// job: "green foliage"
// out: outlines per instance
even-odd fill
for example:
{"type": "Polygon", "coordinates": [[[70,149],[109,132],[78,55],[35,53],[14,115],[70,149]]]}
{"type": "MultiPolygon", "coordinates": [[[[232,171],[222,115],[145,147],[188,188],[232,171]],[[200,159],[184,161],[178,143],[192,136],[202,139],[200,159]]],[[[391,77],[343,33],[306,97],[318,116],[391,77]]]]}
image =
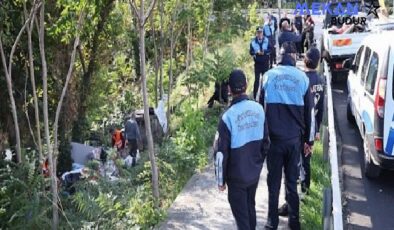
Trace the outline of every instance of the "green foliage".
{"type": "Polygon", "coordinates": [[[260,18],[258,13],[257,12],[258,7],[259,9],[259,4],[258,2],[254,2],[254,3],[248,6],[248,27],[249,29],[245,31],[244,36],[245,40],[249,40],[253,38],[255,35],[257,25],[258,26],[259,26],[263,25],[263,19],[260,18]]]}
{"type": "Polygon", "coordinates": [[[17,164],[0,160],[0,229],[7,229],[11,228],[16,229],[39,229],[50,224],[50,219],[48,216],[51,207],[49,199],[50,194],[47,189],[49,186],[49,181],[45,179],[40,172],[40,167],[38,167],[37,156],[28,152],[28,156],[23,163],[17,164]]]}
{"type": "Polygon", "coordinates": [[[329,167],[327,163],[323,159],[323,154],[322,145],[320,142],[315,144],[314,154],[311,159],[311,187],[308,195],[306,196],[301,204],[300,220],[304,229],[323,229],[322,222],[323,198],[324,188],[329,187],[330,185],[330,178],[329,167]]]}

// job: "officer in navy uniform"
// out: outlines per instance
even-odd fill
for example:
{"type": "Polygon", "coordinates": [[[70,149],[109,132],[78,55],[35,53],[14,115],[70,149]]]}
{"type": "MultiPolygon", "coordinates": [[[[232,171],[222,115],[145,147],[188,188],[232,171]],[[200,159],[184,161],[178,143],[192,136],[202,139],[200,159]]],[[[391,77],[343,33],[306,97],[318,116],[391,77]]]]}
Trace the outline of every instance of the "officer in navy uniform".
{"type": "MultiPolygon", "coordinates": [[[[315,47],[313,47],[306,52],[304,61],[305,67],[305,72],[309,80],[310,88],[312,96],[314,99],[314,110],[315,122],[316,126],[315,131],[315,140],[320,140],[320,134],[319,132],[323,117],[324,109],[325,83],[323,79],[316,70],[320,61],[320,51],[315,47]]],[[[307,194],[310,188],[311,178],[311,168],[310,166],[311,154],[302,152],[301,156],[302,160],[301,162],[302,168],[301,172],[305,173],[304,174],[304,178],[300,176],[301,182],[301,191],[307,194]]],[[[288,205],[284,203],[279,209],[278,214],[281,216],[288,216],[288,205]]]]}
{"type": "Polygon", "coordinates": [[[269,148],[268,129],[266,123],[264,110],[262,106],[253,100],[249,100],[248,96],[245,94],[247,86],[246,78],[243,70],[235,70],[230,74],[229,83],[230,91],[233,97],[230,107],[224,112],[219,122],[215,150],[215,171],[219,190],[224,191],[228,186],[228,200],[230,204],[233,215],[235,218],[238,228],[244,230],[256,230],[256,222],[255,197],[260,175],[268,148],[269,148]]]}
{"type": "Polygon", "coordinates": [[[289,225],[292,230],[296,230],[300,229],[299,215],[299,198],[297,190],[297,181],[299,177],[299,165],[302,146],[306,153],[311,153],[315,134],[314,128],[315,124],[314,117],[314,104],[309,85],[309,80],[304,72],[295,67],[297,50],[293,43],[285,42],[280,50],[280,60],[278,66],[266,72],[261,79],[259,90],[257,96],[261,104],[265,105],[266,115],[271,143],[267,156],[269,201],[268,220],[265,229],[277,229],[279,223],[278,208],[278,204],[283,168],[285,175],[286,196],[289,209],[289,225]]]}
{"type": "Polygon", "coordinates": [[[267,38],[269,42],[270,58],[269,64],[269,68],[273,68],[272,67],[274,61],[273,58],[276,51],[275,50],[275,44],[274,27],[271,14],[267,14],[267,15],[265,18],[265,22],[263,28],[263,36],[267,38]]]}
{"type": "Polygon", "coordinates": [[[256,96],[258,89],[260,76],[262,76],[269,68],[270,57],[269,53],[270,53],[269,41],[267,37],[263,36],[263,28],[259,27],[257,27],[256,32],[256,38],[253,39],[250,44],[250,55],[253,57],[255,65],[254,64],[255,72],[255,79],[254,84],[253,97],[256,98],[256,96]]]}

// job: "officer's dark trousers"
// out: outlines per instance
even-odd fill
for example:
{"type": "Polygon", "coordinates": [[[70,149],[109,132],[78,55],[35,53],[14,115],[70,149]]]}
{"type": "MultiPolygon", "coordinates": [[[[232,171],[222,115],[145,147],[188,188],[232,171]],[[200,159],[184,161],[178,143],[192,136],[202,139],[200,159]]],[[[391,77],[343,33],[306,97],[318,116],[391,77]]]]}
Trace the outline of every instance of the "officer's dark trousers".
{"type": "Polygon", "coordinates": [[[258,91],[259,85],[260,77],[264,75],[265,72],[269,70],[270,55],[263,55],[262,60],[262,62],[258,63],[255,62],[255,67],[254,65],[255,71],[255,77],[253,94],[253,98],[256,99],[256,95],[258,91]]]}
{"type": "Polygon", "coordinates": [[[288,140],[272,140],[269,152],[267,156],[268,176],[269,205],[267,225],[266,227],[270,229],[277,229],[279,221],[278,212],[278,202],[282,177],[282,170],[284,170],[285,175],[286,197],[288,205],[289,215],[289,225],[292,230],[296,230],[300,229],[299,216],[299,197],[297,191],[297,180],[299,176],[299,169],[298,165],[300,160],[301,138],[295,138],[288,140]]]}
{"type": "Polygon", "coordinates": [[[228,185],[228,200],[230,204],[233,215],[234,216],[239,230],[256,230],[256,221],[255,198],[258,182],[247,187],[234,185],[228,185]]]}
{"type": "Polygon", "coordinates": [[[303,183],[304,182],[307,189],[311,188],[310,187],[311,175],[310,163],[311,155],[305,156],[304,152],[302,155],[301,153],[302,159],[302,166],[304,170],[305,176],[303,183]]]}
{"type": "Polygon", "coordinates": [[[129,155],[133,157],[136,157],[136,155],[138,147],[137,139],[129,139],[128,142],[129,151],[129,155]]]}

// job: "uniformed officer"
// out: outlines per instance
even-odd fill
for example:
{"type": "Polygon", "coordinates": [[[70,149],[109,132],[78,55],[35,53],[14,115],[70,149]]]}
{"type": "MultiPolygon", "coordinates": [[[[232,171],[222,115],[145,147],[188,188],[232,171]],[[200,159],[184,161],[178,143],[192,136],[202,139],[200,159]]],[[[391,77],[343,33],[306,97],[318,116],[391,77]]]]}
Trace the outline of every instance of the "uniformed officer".
{"type": "Polygon", "coordinates": [[[299,214],[299,197],[297,191],[297,182],[299,175],[299,166],[301,150],[301,146],[304,146],[304,151],[310,153],[312,149],[315,131],[314,130],[315,123],[314,118],[313,99],[310,91],[308,78],[305,73],[295,67],[297,51],[293,43],[284,43],[280,51],[280,58],[279,65],[265,73],[261,80],[261,84],[259,88],[258,97],[261,104],[265,106],[271,146],[267,155],[268,176],[267,180],[269,195],[269,204],[268,217],[266,229],[277,229],[279,221],[278,210],[278,201],[282,176],[282,170],[284,169],[285,177],[286,195],[289,208],[289,225],[291,229],[300,229],[299,214]]]}
{"type": "MultiPolygon", "coordinates": [[[[309,79],[309,83],[312,96],[314,99],[314,110],[315,122],[316,126],[315,130],[316,134],[315,136],[315,140],[320,140],[320,134],[319,132],[321,123],[323,118],[324,108],[324,81],[321,76],[317,73],[316,69],[320,61],[320,51],[315,47],[313,47],[306,52],[304,61],[305,67],[305,73],[309,79]]],[[[301,156],[302,160],[301,163],[302,167],[301,171],[303,175],[300,176],[301,182],[301,191],[304,193],[308,193],[310,187],[311,179],[311,171],[310,164],[311,154],[302,152],[301,156]]],[[[284,204],[279,209],[278,214],[281,216],[288,216],[288,205],[284,204]]]]}
{"type": "Polygon", "coordinates": [[[255,79],[254,84],[253,97],[256,98],[256,96],[258,89],[260,76],[262,76],[269,68],[270,55],[269,54],[270,51],[269,42],[268,38],[263,36],[263,28],[259,27],[257,27],[256,32],[256,37],[251,41],[250,46],[250,55],[253,57],[255,65],[254,64],[255,72],[255,79]]]}
{"type": "Polygon", "coordinates": [[[274,28],[274,27],[271,14],[267,14],[265,18],[265,20],[263,28],[263,36],[267,38],[269,42],[270,55],[269,64],[269,68],[272,68],[273,62],[273,58],[276,51],[275,50],[275,45],[274,28]]]}
{"type": "Polygon", "coordinates": [[[234,70],[231,74],[229,80],[230,91],[233,97],[231,105],[228,109],[222,116],[219,122],[215,152],[215,169],[219,190],[224,191],[228,186],[228,200],[230,204],[233,215],[240,230],[254,230],[256,226],[255,196],[258,183],[263,164],[269,144],[267,129],[263,107],[253,100],[249,100],[245,93],[247,86],[245,74],[240,70],[234,70]]]}

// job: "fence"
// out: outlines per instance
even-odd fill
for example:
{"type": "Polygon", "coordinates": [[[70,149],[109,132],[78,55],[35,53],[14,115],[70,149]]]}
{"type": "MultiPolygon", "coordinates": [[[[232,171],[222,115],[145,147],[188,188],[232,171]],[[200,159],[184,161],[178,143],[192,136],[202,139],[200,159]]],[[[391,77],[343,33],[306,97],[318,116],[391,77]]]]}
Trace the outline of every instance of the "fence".
{"type": "Polygon", "coordinates": [[[324,206],[323,215],[324,229],[343,230],[343,219],[342,208],[341,191],[339,179],[339,173],[337,153],[337,146],[334,116],[333,102],[331,82],[331,73],[329,69],[329,66],[325,60],[323,62],[323,68],[327,86],[326,88],[327,96],[326,94],[327,112],[326,110],[327,118],[327,128],[323,139],[326,150],[329,157],[331,169],[331,188],[325,190],[324,195],[324,206]]]}

